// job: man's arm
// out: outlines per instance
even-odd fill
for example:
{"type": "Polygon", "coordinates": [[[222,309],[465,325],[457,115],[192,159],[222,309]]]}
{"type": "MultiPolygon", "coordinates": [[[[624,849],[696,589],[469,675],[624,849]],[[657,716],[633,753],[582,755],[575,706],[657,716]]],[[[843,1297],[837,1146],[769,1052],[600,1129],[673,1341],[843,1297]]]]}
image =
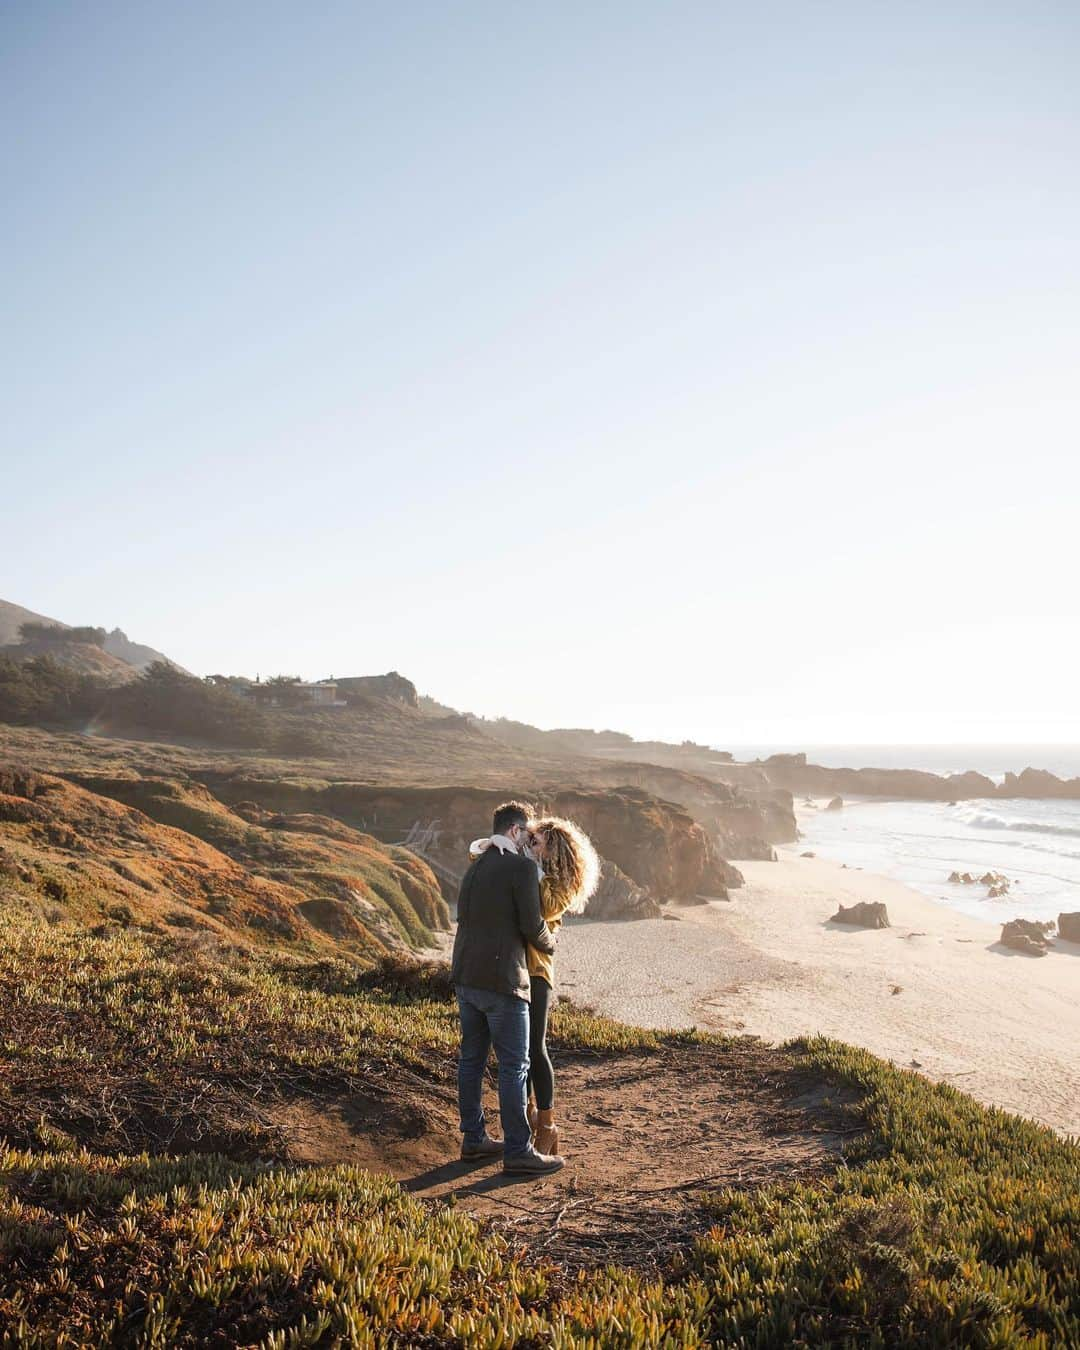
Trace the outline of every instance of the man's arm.
{"type": "Polygon", "coordinates": [[[553,954],[555,950],[554,939],[542,915],[539,888],[539,880],[535,866],[531,861],[525,866],[516,868],[512,888],[518,927],[525,941],[544,953],[553,954]]]}

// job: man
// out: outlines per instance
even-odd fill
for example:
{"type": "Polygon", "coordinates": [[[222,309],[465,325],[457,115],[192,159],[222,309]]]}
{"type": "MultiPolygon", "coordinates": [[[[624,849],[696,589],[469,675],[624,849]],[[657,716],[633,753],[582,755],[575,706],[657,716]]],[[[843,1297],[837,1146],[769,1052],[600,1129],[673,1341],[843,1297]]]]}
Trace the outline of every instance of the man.
{"type": "Polygon", "coordinates": [[[542,916],[537,866],[523,851],[527,844],[529,811],[521,802],[511,801],[496,808],[491,837],[464,876],[460,890],[451,975],[457,994],[462,1027],[458,1077],[463,1159],[475,1160],[503,1155],[503,1171],[512,1174],[547,1174],[564,1166],[562,1157],[540,1154],[533,1148],[526,1112],[527,1093],[530,981],[526,960],[526,943],[550,955],[555,943],[542,916]],[[494,1044],[498,1065],[499,1105],[504,1141],[493,1140],[486,1132],[482,1100],[483,1078],[489,1051],[494,1044]]]}

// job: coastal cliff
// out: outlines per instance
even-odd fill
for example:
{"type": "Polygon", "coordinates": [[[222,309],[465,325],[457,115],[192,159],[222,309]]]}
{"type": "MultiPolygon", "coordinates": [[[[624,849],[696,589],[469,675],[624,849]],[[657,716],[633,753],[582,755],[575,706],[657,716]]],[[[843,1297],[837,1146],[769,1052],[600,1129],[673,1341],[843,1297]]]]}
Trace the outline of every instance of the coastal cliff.
{"type": "MultiPolygon", "coordinates": [[[[433,865],[447,895],[453,895],[465,869],[469,842],[486,831],[494,807],[507,796],[505,791],[464,785],[447,787],[379,786],[348,782],[320,782],[204,774],[198,775],[220,799],[231,803],[252,802],[271,811],[328,815],[385,841],[405,845],[433,865]]],[[[590,834],[598,850],[658,903],[666,900],[689,901],[700,895],[725,895],[727,886],[738,884],[739,874],[719,857],[706,829],[676,803],[664,801],[639,788],[628,786],[613,789],[571,788],[555,785],[529,794],[539,810],[572,817],[590,834]]]]}
{"type": "Polygon", "coordinates": [[[592,768],[589,775],[591,781],[636,786],[666,800],[680,804],[709,832],[719,853],[726,859],[770,859],[774,844],[792,842],[798,837],[792,794],[785,788],[759,784],[747,786],[721,781],[685,770],[647,763],[629,761],[592,768]]]}
{"type": "Polygon", "coordinates": [[[734,777],[738,769],[762,776],[771,784],[798,794],[817,796],[878,796],[909,800],[958,801],[976,798],[1080,799],[1080,778],[1062,779],[1050,772],[1028,767],[1018,774],[1006,773],[1001,784],[974,770],[944,776],[920,770],[872,768],[836,768],[808,763],[804,753],[776,755],[749,765],[734,766],[726,772],[734,777]]]}

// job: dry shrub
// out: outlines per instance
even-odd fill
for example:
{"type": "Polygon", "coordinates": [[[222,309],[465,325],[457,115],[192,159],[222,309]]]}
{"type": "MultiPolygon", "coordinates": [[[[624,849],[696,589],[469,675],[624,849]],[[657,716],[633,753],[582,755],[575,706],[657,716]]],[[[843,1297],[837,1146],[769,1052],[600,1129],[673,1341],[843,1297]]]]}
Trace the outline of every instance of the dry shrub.
{"type": "Polygon", "coordinates": [[[411,1001],[422,999],[438,1002],[448,1002],[454,999],[454,990],[450,977],[450,967],[447,962],[417,958],[405,954],[391,953],[380,958],[362,974],[357,982],[359,987],[381,991],[396,999],[411,1001]]]}

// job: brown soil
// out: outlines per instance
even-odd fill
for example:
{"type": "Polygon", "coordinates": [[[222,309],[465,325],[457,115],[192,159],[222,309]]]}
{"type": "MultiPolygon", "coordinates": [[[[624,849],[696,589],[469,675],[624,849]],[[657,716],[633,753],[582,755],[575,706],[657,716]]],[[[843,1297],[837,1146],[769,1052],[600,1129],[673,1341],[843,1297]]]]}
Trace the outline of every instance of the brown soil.
{"type": "MultiPolygon", "coordinates": [[[[558,1119],[567,1166],[547,1178],[503,1177],[499,1160],[478,1164],[458,1161],[459,1139],[454,1091],[426,1086],[422,1097],[347,1099],[323,1107],[297,1100],[273,1112],[273,1123],[286,1134],[294,1160],[316,1164],[350,1163],[391,1174],[419,1198],[462,1205],[515,1242],[570,1267],[618,1262],[660,1268],[710,1224],[699,1203],[702,1194],[725,1187],[745,1188],[820,1175],[839,1164],[843,1145],[861,1131],[854,1094],[827,1087],[800,1068],[792,1054],[749,1043],[730,1049],[704,1046],[670,1047],[658,1054],[565,1060],[557,1066],[558,1119]]],[[[497,1104],[492,1083],[485,1097],[491,1131],[497,1132],[497,1104]]]]}

